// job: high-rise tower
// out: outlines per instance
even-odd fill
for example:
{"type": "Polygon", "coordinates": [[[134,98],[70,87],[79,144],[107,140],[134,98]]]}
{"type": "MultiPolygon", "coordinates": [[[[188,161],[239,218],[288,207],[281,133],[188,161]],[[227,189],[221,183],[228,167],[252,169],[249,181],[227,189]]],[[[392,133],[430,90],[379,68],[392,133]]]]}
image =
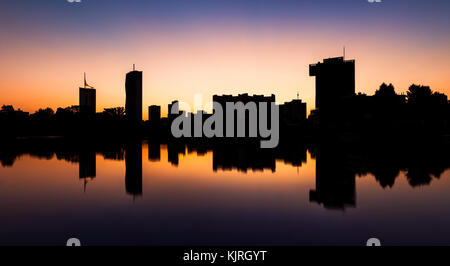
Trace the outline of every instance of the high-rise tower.
{"type": "Polygon", "coordinates": [[[86,81],[86,74],[84,74],[84,87],[80,87],[79,90],[79,103],[80,113],[83,115],[95,115],[96,111],[96,91],[93,87],[88,85],[86,81]]]}
{"type": "Polygon", "coordinates": [[[338,57],[336,58],[332,58],[324,59],[322,63],[313,64],[309,66],[309,76],[316,76],[316,108],[323,111],[326,110],[333,110],[336,106],[340,104],[340,100],[355,95],[355,60],[345,60],[344,57],[338,57]]]}
{"type": "Polygon", "coordinates": [[[133,64],[133,71],[126,74],[126,81],[125,85],[126,93],[126,102],[125,106],[126,116],[128,120],[137,121],[142,121],[142,71],[136,71],[133,64]]]}

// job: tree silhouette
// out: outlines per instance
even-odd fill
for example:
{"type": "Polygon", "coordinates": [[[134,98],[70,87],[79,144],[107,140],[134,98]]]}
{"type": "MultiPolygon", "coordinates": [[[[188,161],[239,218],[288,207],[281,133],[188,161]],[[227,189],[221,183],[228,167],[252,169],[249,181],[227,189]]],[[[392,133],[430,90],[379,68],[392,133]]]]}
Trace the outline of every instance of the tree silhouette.
{"type": "Polygon", "coordinates": [[[56,119],[63,121],[64,120],[70,120],[74,118],[79,112],[79,106],[68,106],[70,107],[62,108],[58,108],[55,115],[56,119]]]}
{"type": "Polygon", "coordinates": [[[448,99],[446,95],[442,93],[436,92],[434,92],[431,97],[431,100],[433,104],[446,104],[448,103],[448,99]]]}
{"type": "Polygon", "coordinates": [[[388,86],[386,83],[382,83],[384,84],[381,84],[379,90],[378,89],[375,93],[375,96],[382,97],[390,97],[397,96],[396,92],[395,91],[394,86],[390,83],[388,86]]]}
{"type": "Polygon", "coordinates": [[[429,86],[418,85],[412,84],[407,92],[407,95],[408,103],[418,104],[422,104],[427,103],[432,95],[432,92],[429,86]]]}
{"type": "Polygon", "coordinates": [[[113,119],[124,119],[125,117],[125,108],[123,107],[115,107],[113,108],[105,108],[103,112],[106,118],[113,119]]]}
{"type": "Polygon", "coordinates": [[[46,120],[50,119],[54,116],[55,112],[50,108],[48,107],[44,109],[40,109],[33,114],[32,117],[35,119],[42,120],[46,120]]]}
{"type": "Polygon", "coordinates": [[[1,111],[2,112],[6,113],[13,112],[15,111],[13,106],[11,105],[3,105],[1,111]]]}

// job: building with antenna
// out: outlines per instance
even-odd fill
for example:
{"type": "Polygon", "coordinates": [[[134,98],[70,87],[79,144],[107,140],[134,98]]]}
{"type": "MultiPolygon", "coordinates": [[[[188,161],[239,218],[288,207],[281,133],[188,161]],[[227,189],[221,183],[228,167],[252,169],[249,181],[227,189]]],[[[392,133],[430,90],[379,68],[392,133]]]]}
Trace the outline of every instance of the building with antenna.
{"type": "Polygon", "coordinates": [[[84,87],[80,87],[79,90],[79,103],[80,113],[83,115],[95,115],[96,111],[96,91],[94,87],[88,85],[86,79],[86,72],[84,75],[84,87]]]}
{"type": "Polygon", "coordinates": [[[316,77],[316,98],[315,107],[320,110],[318,111],[331,110],[343,99],[355,95],[355,60],[347,60],[343,57],[337,57],[335,58],[329,58],[315,64],[311,64],[309,67],[309,75],[316,77]]]}
{"type": "Polygon", "coordinates": [[[299,99],[295,99],[291,101],[280,105],[279,106],[279,110],[280,122],[284,123],[286,125],[298,125],[302,123],[306,120],[307,116],[307,106],[306,102],[301,102],[303,101],[299,99]]]}
{"type": "Polygon", "coordinates": [[[133,65],[133,71],[126,74],[126,81],[125,85],[126,93],[126,101],[125,106],[126,118],[131,121],[142,121],[142,71],[135,71],[135,65],[133,65]]]}

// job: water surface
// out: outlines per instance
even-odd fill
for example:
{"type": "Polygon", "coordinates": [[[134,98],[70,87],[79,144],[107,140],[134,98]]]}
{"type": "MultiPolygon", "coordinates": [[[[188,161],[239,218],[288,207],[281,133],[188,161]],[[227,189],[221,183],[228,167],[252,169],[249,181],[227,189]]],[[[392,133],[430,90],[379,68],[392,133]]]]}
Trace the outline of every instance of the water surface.
{"type": "Polygon", "coordinates": [[[193,148],[178,144],[155,144],[144,141],[125,144],[113,151],[83,150],[74,152],[56,151],[2,152],[0,172],[0,245],[63,245],[68,238],[77,237],[86,245],[350,245],[362,245],[369,237],[378,237],[385,245],[412,244],[450,244],[450,173],[447,160],[435,163],[395,160],[396,156],[390,153],[394,160],[387,159],[356,157],[330,149],[293,146],[287,151],[266,154],[243,148],[231,151],[226,149],[193,148]]]}

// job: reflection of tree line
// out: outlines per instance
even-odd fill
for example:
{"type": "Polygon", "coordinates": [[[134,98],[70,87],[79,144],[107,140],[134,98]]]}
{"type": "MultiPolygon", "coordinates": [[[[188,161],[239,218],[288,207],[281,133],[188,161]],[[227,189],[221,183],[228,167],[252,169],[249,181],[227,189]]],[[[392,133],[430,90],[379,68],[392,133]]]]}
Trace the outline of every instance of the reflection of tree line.
{"type": "Polygon", "coordinates": [[[387,151],[380,151],[372,153],[366,153],[363,164],[359,164],[357,170],[357,175],[364,175],[368,173],[372,173],[383,188],[389,187],[393,187],[396,178],[400,171],[405,171],[406,177],[410,185],[414,187],[417,186],[430,184],[434,178],[439,179],[443,172],[450,167],[450,153],[448,149],[448,145],[442,145],[422,146],[418,145],[413,148],[409,147],[399,150],[387,151]]]}
{"type": "Polygon", "coordinates": [[[322,204],[328,208],[343,208],[356,205],[355,184],[355,176],[373,175],[382,188],[390,188],[394,186],[396,179],[400,176],[400,172],[404,172],[410,186],[415,187],[430,184],[433,179],[439,179],[445,170],[450,169],[450,152],[449,145],[445,145],[439,142],[430,143],[416,143],[412,145],[405,143],[403,145],[387,143],[383,144],[378,143],[354,145],[328,145],[324,144],[315,146],[311,149],[312,157],[316,159],[316,190],[310,191],[310,200],[322,204]]]}
{"type": "MultiPolygon", "coordinates": [[[[355,186],[355,177],[372,174],[383,188],[392,187],[401,171],[404,171],[409,184],[413,187],[430,184],[434,178],[439,178],[446,169],[450,168],[450,149],[441,143],[431,144],[419,144],[399,146],[373,144],[359,145],[334,145],[324,144],[317,145],[298,143],[281,143],[277,149],[260,149],[256,146],[214,146],[174,143],[167,143],[168,161],[174,166],[178,166],[180,154],[195,153],[200,156],[211,151],[213,155],[213,171],[226,171],[235,170],[243,172],[269,170],[276,172],[276,161],[281,160],[293,166],[300,166],[306,162],[307,149],[311,154],[312,158],[316,158],[316,188],[310,192],[310,201],[322,204],[328,208],[343,208],[356,205],[355,186]]],[[[125,186],[127,193],[134,195],[142,195],[142,142],[139,140],[113,144],[109,143],[86,143],[68,142],[61,139],[43,139],[39,141],[28,141],[7,145],[0,154],[0,162],[3,167],[11,167],[17,158],[25,154],[42,159],[48,160],[53,158],[79,164],[79,178],[86,182],[96,177],[96,154],[100,154],[107,160],[124,160],[126,168],[125,177],[125,186]]],[[[161,143],[148,143],[148,161],[161,161],[161,143]]]]}

